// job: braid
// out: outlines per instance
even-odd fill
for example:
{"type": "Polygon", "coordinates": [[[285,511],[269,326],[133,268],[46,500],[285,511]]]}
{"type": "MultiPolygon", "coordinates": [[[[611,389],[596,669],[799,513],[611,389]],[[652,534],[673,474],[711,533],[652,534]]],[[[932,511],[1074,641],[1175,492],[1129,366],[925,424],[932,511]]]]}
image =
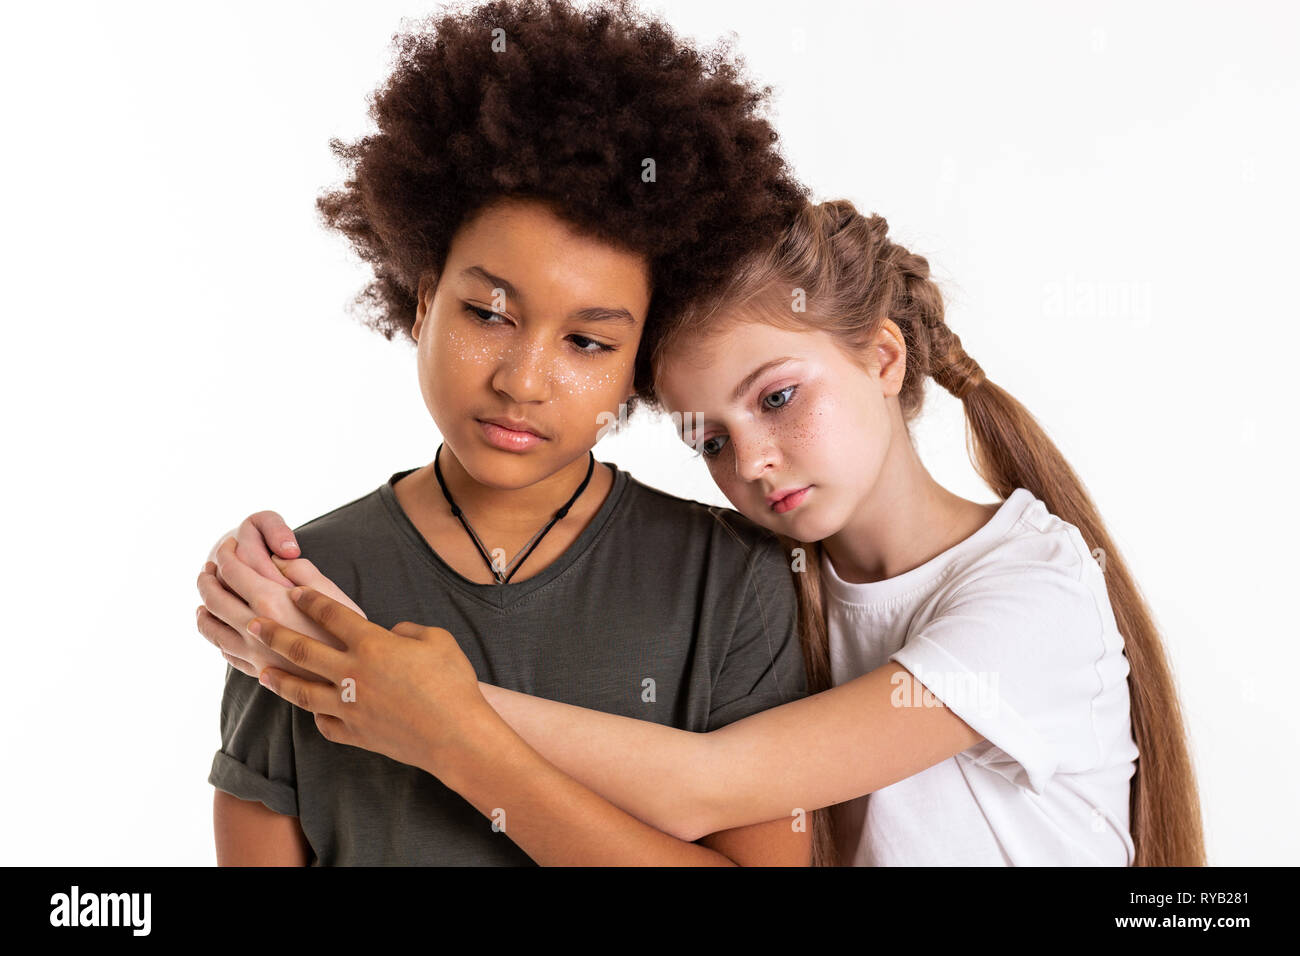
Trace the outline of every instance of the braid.
{"type": "Polygon", "coordinates": [[[876,260],[893,268],[897,277],[895,298],[889,305],[889,314],[904,332],[909,344],[909,387],[900,398],[907,418],[920,408],[921,379],[928,375],[957,398],[963,400],[986,381],[985,374],[977,362],[965,353],[959,338],[946,324],[943,298],[932,280],[928,260],[885,238],[887,225],[882,217],[874,214],[869,221],[880,245],[876,260]]]}
{"type": "Polygon", "coordinates": [[[941,318],[931,322],[927,316],[926,325],[931,345],[931,362],[930,373],[934,380],[958,399],[963,400],[986,381],[986,376],[979,364],[964,351],[959,337],[949,329],[941,318]]]}

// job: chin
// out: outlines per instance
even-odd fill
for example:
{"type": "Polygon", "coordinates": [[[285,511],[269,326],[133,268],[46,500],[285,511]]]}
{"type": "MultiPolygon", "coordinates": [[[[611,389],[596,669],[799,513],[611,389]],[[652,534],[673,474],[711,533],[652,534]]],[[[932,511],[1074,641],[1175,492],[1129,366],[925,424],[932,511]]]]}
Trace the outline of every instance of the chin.
{"type": "Polygon", "coordinates": [[[823,509],[798,509],[788,520],[782,521],[783,515],[769,514],[769,522],[767,526],[772,530],[799,541],[810,543],[818,542],[833,535],[841,527],[823,509]]]}
{"type": "MultiPolygon", "coordinates": [[[[514,490],[534,483],[545,475],[538,473],[545,461],[534,455],[524,456],[495,448],[483,441],[481,435],[471,432],[454,448],[444,439],[447,449],[453,451],[464,468],[479,484],[502,490],[514,490]]],[[[472,427],[477,429],[477,423],[472,423],[472,427]]]]}

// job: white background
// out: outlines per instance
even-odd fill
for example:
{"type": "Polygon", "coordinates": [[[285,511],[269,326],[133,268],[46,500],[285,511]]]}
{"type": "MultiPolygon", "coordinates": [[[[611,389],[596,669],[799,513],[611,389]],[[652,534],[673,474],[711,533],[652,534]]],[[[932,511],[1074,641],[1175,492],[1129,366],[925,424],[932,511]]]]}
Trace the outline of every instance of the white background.
{"type": "MultiPolygon", "coordinates": [[[[365,132],[367,97],[387,73],[390,35],[434,7],[419,2],[260,3],[73,5],[7,11],[0,49],[5,204],[3,393],[5,434],[4,665],[0,863],[67,864],[212,864],[210,761],[216,748],[224,663],[194,628],[195,578],[214,539],[253,510],[278,509],[293,526],[373,490],[394,472],[429,462],[438,441],[416,387],[413,350],[362,328],[344,309],[368,275],[341,239],[319,228],[312,200],[342,178],[327,141],[365,132]]],[[[1199,776],[1212,864],[1297,863],[1298,718],[1289,683],[1300,674],[1296,623],[1284,605],[1295,592],[1294,512],[1298,114],[1295,7],[1280,3],[762,3],[677,1],[650,6],[702,44],[732,31],[752,74],[774,87],[773,117],[797,173],[821,199],[844,196],[888,218],[894,238],[928,258],[950,298],[949,323],[990,377],[1027,404],[1084,478],[1157,614],[1179,681],[1199,776]]],[[[697,500],[726,503],[663,420],[639,423],[595,449],[645,482],[697,500]]],[[[974,500],[993,500],[966,461],[959,404],[939,392],[917,430],[922,456],[938,479],[974,500]]]]}

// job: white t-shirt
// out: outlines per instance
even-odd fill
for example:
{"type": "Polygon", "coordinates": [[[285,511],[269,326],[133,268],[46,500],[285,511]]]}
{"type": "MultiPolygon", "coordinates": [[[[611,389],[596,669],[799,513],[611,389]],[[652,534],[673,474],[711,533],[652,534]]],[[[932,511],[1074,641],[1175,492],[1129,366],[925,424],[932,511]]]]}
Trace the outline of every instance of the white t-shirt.
{"type": "MultiPolygon", "coordinates": [[[[1129,831],[1129,793],[1138,751],[1131,734],[1128,666],[1101,570],[1076,527],[1056,517],[1028,489],[1018,488],[978,532],[919,567],[881,582],[849,583],[839,577],[823,551],[822,570],[834,683],[841,684],[896,660],[985,739],[969,749],[907,779],[834,809],[842,865],[1131,865],[1134,851],[1129,831]]],[[[925,701],[908,695],[910,704],[924,706],[925,701]]]]}

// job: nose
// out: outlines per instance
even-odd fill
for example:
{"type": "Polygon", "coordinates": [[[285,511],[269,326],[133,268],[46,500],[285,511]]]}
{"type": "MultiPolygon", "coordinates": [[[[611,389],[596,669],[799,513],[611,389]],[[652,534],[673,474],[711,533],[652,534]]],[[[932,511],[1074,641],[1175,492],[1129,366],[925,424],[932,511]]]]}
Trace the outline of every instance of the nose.
{"type": "Polygon", "coordinates": [[[512,347],[506,351],[493,377],[493,387],[519,404],[546,400],[550,394],[550,363],[552,359],[543,345],[535,341],[526,341],[512,347]]]}
{"type": "Polygon", "coordinates": [[[738,434],[734,432],[728,437],[732,443],[737,475],[742,480],[752,482],[757,480],[776,465],[778,457],[777,450],[769,435],[760,430],[752,434],[738,434]]]}

